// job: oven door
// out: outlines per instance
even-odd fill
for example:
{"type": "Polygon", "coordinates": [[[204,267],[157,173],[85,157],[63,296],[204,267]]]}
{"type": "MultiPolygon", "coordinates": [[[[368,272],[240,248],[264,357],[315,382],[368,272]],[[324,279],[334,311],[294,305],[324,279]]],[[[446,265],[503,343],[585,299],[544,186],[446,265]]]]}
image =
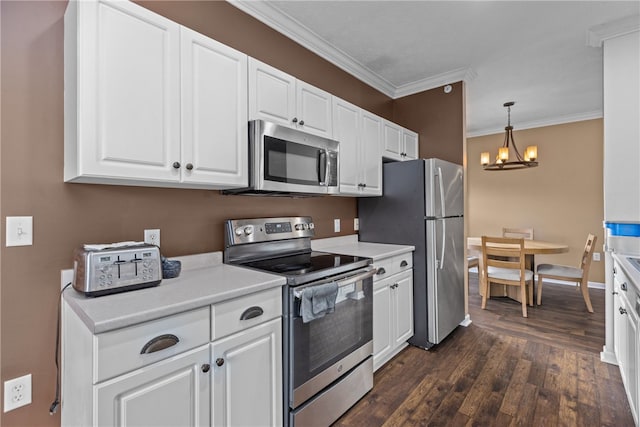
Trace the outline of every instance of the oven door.
{"type": "Polygon", "coordinates": [[[373,353],[372,336],[373,283],[372,276],[376,273],[376,268],[366,267],[336,278],[314,282],[302,286],[289,288],[290,327],[289,332],[289,358],[291,362],[289,376],[289,404],[292,409],[297,407],[359,364],[373,353]],[[300,291],[305,288],[334,281],[338,282],[338,294],[334,311],[321,318],[305,323],[300,315],[300,291]]]}
{"type": "Polygon", "coordinates": [[[338,193],[338,142],[263,121],[255,121],[249,124],[257,151],[255,154],[253,174],[255,189],[265,191],[315,193],[324,194],[338,193]]]}

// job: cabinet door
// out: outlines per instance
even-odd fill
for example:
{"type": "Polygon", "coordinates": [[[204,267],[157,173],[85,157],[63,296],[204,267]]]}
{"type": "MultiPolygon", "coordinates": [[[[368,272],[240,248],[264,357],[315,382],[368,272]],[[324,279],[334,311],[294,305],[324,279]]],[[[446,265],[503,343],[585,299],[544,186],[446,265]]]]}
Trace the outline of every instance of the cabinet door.
{"type": "Polygon", "coordinates": [[[296,115],[296,79],[289,75],[275,68],[261,62],[253,58],[249,58],[249,82],[248,86],[249,94],[249,120],[260,119],[291,127],[295,127],[295,123],[292,122],[296,115]]]}
{"type": "Polygon", "coordinates": [[[401,152],[403,152],[402,129],[401,127],[391,122],[385,120],[383,127],[383,156],[395,160],[402,160],[401,152]]]}
{"type": "Polygon", "coordinates": [[[248,161],[247,84],[247,56],[242,53],[187,28],[181,27],[181,52],[182,110],[182,144],[181,169],[183,182],[202,184],[209,188],[229,188],[246,186],[248,182],[247,165],[248,161]]]}
{"type": "Polygon", "coordinates": [[[340,141],[340,194],[346,194],[359,195],[361,187],[359,157],[359,151],[358,147],[360,134],[360,108],[338,98],[334,97],[333,115],[334,127],[333,139],[340,141]]]}
{"type": "Polygon", "coordinates": [[[179,180],[179,171],[171,167],[180,155],[179,25],[131,2],[97,2],[78,2],[77,31],[77,58],[70,58],[66,72],[77,66],[77,96],[77,129],[78,175],[126,178],[133,180],[179,180]]]}
{"type": "Polygon", "coordinates": [[[211,348],[213,373],[212,414],[213,426],[273,426],[282,425],[282,380],[281,317],[213,342],[211,348]]]}
{"type": "Polygon", "coordinates": [[[373,356],[374,370],[377,370],[385,360],[386,356],[392,351],[393,342],[392,337],[392,289],[389,287],[394,283],[386,279],[374,283],[373,300],[373,356]]]}
{"type": "Polygon", "coordinates": [[[383,119],[361,109],[361,115],[362,119],[361,123],[360,154],[360,168],[365,186],[361,190],[362,195],[373,196],[378,196],[382,195],[382,163],[381,148],[382,126],[383,119]]]}
{"type": "Polygon", "coordinates": [[[332,106],[332,95],[329,93],[315,87],[302,81],[298,80],[296,84],[297,123],[298,129],[324,137],[331,138],[333,133],[332,126],[332,116],[331,112],[332,106]]]}
{"type": "Polygon", "coordinates": [[[210,392],[209,353],[208,345],[201,347],[99,384],[95,386],[96,411],[95,419],[98,426],[210,426],[210,392]]]}
{"type": "Polygon", "coordinates": [[[410,271],[399,274],[395,280],[394,295],[394,312],[395,320],[394,338],[396,346],[403,343],[413,336],[413,287],[412,270],[408,270],[410,271]]]}
{"type": "Polygon", "coordinates": [[[635,313],[634,307],[623,297],[622,299],[625,303],[626,314],[624,314],[626,325],[625,329],[626,335],[625,340],[626,354],[625,358],[626,366],[624,367],[627,391],[631,408],[637,418],[638,412],[638,365],[637,367],[638,359],[637,349],[638,341],[638,319],[635,313]]]}
{"type": "Polygon", "coordinates": [[[403,156],[405,160],[417,159],[419,154],[418,134],[412,131],[403,128],[403,143],[405,156],[403,156]]]}

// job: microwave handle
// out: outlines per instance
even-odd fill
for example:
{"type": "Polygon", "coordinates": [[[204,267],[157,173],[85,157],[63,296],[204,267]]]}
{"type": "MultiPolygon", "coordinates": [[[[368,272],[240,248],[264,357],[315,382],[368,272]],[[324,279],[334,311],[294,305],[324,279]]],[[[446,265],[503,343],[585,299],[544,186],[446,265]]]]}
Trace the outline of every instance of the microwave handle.
{"type": "Polygon", "coordinates": [[[317,164],[318,172],[318,178],[319,184],[325,186],[327,185],[326,178],[328,174],[328,168],[329,164],[328,159],[328,154],[326,150],[320,150],[318,156],[318,166],[317,164]]]}

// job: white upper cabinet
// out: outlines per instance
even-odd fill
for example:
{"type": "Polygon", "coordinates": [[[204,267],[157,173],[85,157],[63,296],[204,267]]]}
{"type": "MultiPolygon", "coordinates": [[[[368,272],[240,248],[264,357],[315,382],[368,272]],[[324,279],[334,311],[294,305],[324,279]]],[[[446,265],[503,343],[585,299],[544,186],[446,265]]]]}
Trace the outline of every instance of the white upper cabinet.
{"type": "Polygon", "coordinates": [[[332,95],[253,58],[249,58],[249,120],[261,119],[329,138],[332,136],[332,95]]]}
{"type": "Polygon", "coordinates": [[[65,180],[95,182],[101,177],[129,178],[133,180],[178,180],[178,172],[171,166],[180,157],[180,76],[179,25],[131,2],[70,2],[65,17],[65,180]]]}
{"type": "Polygon", "coordinates": [[[135,185],[225,188],[247,185],[246,165],[237,159],[246,148],[246,56],[186,29],[177,24],[134,3],[101,0],[69,2],[65,17],[65,181],[135,185]],[[222,163],[221,155],[227,156],[222,163]]]}
{"type": "Polygon", "coordinates": [[[382,119],[360,108],[334,96],[333,111],[334,139],[340,142],[340,195],[377,196],[382,195],[382,161],[380,153],[380,146],[382,123],[382,119]]]}
{"type": "Polygon", "coordinates": [[[418,158],[418,134],[389,121],[385,121],[383,127],[383,157],[393,160],[409,160],[418,158]]]}
{"type": "Polygon", "coordinates": [[[403,127],[403,133],[404,156],[404,160],[408,160],[417,159],[419,151],[418,138],[418,134],[403,127]]]}
{"type": "Polygon", "coordinates": [[[229,47],[182,26],[181,31],[181,42],[182,122],[182,181],[206,185],[214,182],[220,185],[240,187],[247,184],[248,171],[247,70],[247,56],[229,47]]]}

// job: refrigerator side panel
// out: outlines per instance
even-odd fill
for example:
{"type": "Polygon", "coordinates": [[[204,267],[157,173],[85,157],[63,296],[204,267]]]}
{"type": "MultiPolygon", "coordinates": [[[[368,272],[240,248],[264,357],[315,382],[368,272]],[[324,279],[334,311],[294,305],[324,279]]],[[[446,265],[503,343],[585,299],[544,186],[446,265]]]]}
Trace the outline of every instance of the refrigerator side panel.
{"type": "Polygon", "coordinates": [[[435,224],[431,227],[436,231],[433,239],[436,259],[433,274],[430,274],[427,286],[427,295],[429,319],[429,338],[434,344],[438,344],[458,326],[465,317],[464,302],[464,219],[459,217],[427,221],[435,224]]]}
{"type": "Polygon", "coordinates": [[[424,172],[424,161],[420,160],[386,163],[383,168],[383,196],[371,198],[360,198],[358,202],[358,215],[360,223],[359,241],[370,242],[412,245],[416,247],[413,256],[414,320],[414,337],[408,341],[415,345],[426,346],[427,340],[426,265],[427,255],[425,241],[426,232],[425,227],[424,172]]]}

